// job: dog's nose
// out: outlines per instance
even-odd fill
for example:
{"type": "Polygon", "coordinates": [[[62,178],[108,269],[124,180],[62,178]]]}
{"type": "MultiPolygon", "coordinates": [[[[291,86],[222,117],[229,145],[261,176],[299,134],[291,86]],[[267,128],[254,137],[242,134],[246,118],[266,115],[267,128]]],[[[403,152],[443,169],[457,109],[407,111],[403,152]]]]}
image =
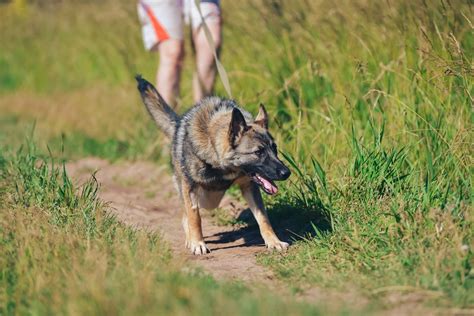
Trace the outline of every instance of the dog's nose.
{"type": "Polygon", "coordinates": [[[286,180],[291,174],[291,171],[286,167],[282,168],[281,167],[278,171],[279,178],[282,180],[286,180]]]}

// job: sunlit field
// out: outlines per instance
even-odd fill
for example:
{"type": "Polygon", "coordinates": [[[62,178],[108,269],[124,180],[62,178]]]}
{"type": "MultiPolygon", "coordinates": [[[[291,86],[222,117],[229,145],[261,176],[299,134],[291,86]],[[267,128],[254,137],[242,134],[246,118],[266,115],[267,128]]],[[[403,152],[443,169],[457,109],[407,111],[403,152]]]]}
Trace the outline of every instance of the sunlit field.
{"type": "MultiPolygon", "coordinates": [[[[394,295],[413,296],[426,308],[456,310],[474,308],[474,280],[472,183],[473,177],[474,16],[472,5],[464,1],[391,1],[261,0],[223,1],[223,49],[220,57],[228,75],[234,99],[254,114],[263,102],[270,115],[270,128],[293,175],[276,198],[267,200],[271,220],[275,222],[294,218],[294,243],[287,253],[262,253],[257,261],[270,269],[295,293],[314,286],[341,292],[351,290],[371,302],[369,310],[381,311],[392,306],[385,299],[394,295]]],[[[91,156],[117,161],[149,160],[158,164],[169,163],[162,135],[156,130],[140,102],[133,77],[138,73],[153,81],[159,56],[143,50],[135,1],[16,1],[0,1],[0,314],[120,314],[157,313],[300,314],[342,310],[338,306],[313,306],[309,302],[248,289],[245,285],[218,281],[197,270],[191,278],[158,234],[132,229],[106,214],[107,205],[97,197],[98,184],[93,180],[78,189],[64,171],[61,163],[91,156]]],[[[193,53],[187,42],[179,108],[183,111],[192,105],[193,53]]],[[[229,98],[218,79],[216,94],[229,98]]]]}

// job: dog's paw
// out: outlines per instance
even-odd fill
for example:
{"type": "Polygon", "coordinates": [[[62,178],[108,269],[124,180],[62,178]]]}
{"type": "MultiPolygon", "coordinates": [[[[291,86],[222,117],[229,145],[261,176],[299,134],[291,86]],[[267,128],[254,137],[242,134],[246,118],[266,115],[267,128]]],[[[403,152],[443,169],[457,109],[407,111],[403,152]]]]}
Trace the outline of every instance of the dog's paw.
{"type": "Polygon", "coordinates": [[[195,241],[197,242],[190,241],[186,241],[186,247],[190,249],[191,253],[195,255],[204,255],[208,253],[210,253],[210,251],[207,247],[204,241],[195,241]]]}
{"type": "Polygon", "coordinates": [[[283,242],[277,239],[278,240],[275,240],[270,242],[266,242],[266,245],[269,250],[286,251],[289,246],[289,244],[285,242],[283,242]]]}

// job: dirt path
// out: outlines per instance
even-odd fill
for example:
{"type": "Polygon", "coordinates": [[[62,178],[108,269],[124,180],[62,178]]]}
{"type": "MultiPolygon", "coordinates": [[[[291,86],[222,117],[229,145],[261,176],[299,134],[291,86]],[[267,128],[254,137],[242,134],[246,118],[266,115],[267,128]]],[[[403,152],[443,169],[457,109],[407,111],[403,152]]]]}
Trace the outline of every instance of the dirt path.
{"type": "MultiPolygon", "coordinates": [[[[267,251],[255,224],[243,227],[217,226],[209,211],[202,212],[204,237],[211,253],[205,256],[193,256],[184,248],[184,235],[180,221],[182,205],[175,191],[170,174],[166,167],[147,162],[126,162],[115,164],[96,158],[86,158],[67,165],[68,173],[79,183],[84,182],[96,170],[96,177],[101,186],[100,195],[101,199],[109,203],[110,208],[120,221],[132,226],[150,229],[160,232],[171,247],[175,258],[183,260],[188,264],[200,267],[218,279],[237,280],[259,287],[264,286],[287,297],[291,291],[267,269],[256,262],[256,254],[267,251]]],[[[355,291],[348,290],[341,292],[313,287],[300,292],[296,298],[315,304],[322,304],[329,308],[345,305],[353,310],[363,310],[369,303],[368,299],[355,291]]],[[[397,315],[438,314],[432,310],[428,310],[420,303],[424,300],[414,294],[402,297],[396,294],[388,297],[388,306],[383,310],[383,315],[397,315]]],[[[229,211],[235,216],[241,215],[245,207],[240,202],[226,196],[221,204],[222,208],[229,211]]],[[[284,231],[276,231],[282,240],[288,241],[288,234],[284,231]]],[[[443,310],[449,314],[453,313],[449,310],[443,310]]]]}
{"type": "MultiPolygon", "coordinates": [[[[205,256],[192,256],[184,247],[184,236],[180,220],[181,204],[175,191],[171,177],[165,166],[159,167],[155,164],[147,162],[140,162],[111,164],[104,160],[93,158],[87,158],[68,164],[67,168],[72,177],[80,182],[90,177],[92,172],[97,171],[96,177],[101,186],[100,195],[102,200],[107,201],[118,219],[132,226],[143,227],[161,232],[166,240],[170,245],[175,255],[198,265],[218,279],[237,279],[245,281],[269,283],[274,278],[271,272],[256,263],[256,255],[266,250],[256,226],[235,228],[227,226],[217,226],[208,211],[203,211],[203,230],[206,242],[212,253],[205,256]]],[[[221,204],[222,209],[228,209],[237,216],[244,208],[238,201],[233,200],[226,196],[221,204]]],[[[285,240],[289,237],[278,231],[279,235],[285,240]]]]}

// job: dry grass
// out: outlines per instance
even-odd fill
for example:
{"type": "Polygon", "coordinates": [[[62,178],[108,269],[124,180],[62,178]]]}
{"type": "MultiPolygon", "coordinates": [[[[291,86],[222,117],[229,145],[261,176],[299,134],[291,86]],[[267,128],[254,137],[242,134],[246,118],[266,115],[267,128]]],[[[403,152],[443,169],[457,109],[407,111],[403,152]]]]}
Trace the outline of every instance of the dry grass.
{"type": "MultiPolygon", "coordinates": [[[[342,287],[348,281],[365,293],[386,293],[385,289],[409,288],[441,294],[435,303],[467,307],[473,305],[472,199],[473,129],[472,125],[474,36],[472,6],[463,1],[325,1],[223,1],[224,19],[224,45],[222,61],[227,70],[235,98],[251,111],[262,101],[271,114],[271,128],[283,152],[287,153],[296,175],[280,197],[273,202],[272,215],[275,222],[300,215],[303,227],[308,227],[310,218],[315,225],[314,236],[297,243],[288,256],[270,256],[261,259],[294,284],[314,283],[342,287]]],[[[87,1],[74,4],[52,1],[39,1],[22,9],[0,6],[0,69],[0,112],[16,116],[0,127],[10,133],[22,129],[27,121],[36,119],[40,141],[57,143],[61,133],[65,134],[66,156],[98,155],[111,158],[161,158],[160,140],[141,107],[134,86],[133,75],[138,72],[149,78],[154,78],[157,56],[143,52],[134,1],[87,1]]],[[[182,91],[182,104],[189,105],[191,98],[192,55],[188,45],[182,91]]],[[[223,95],[222,86],[218,82],[217,93],[223,95]]],[[[0,137],[4,144],[10,139],[0,137]]],[[[10,144],[19,144],[15,138],[10,144]]]]}
{"type": "Polygon", "coordinates": [[[207,315],[211,314],[248,315],[268,314],[295,315],[314,314],[318,312],[315,308],[289,300],[285,300],[259,290],[251,290],[239,284],[217,282],[200,271],[187,267],[177,259],[172,259],[169,249],[156,233],[135,230],[121,224],[105,212],[107,207],[97,199],[97,185],[92,179],[80,187],[76,188],[57,162],[38,158],[33,145],[29,144],[28,148],[12,156],[0,157],[0,264],[0,313],[6,315],[29,314],[48,315],[52,314],[91,315],[169,314],[178,315],[207,315]]]}

